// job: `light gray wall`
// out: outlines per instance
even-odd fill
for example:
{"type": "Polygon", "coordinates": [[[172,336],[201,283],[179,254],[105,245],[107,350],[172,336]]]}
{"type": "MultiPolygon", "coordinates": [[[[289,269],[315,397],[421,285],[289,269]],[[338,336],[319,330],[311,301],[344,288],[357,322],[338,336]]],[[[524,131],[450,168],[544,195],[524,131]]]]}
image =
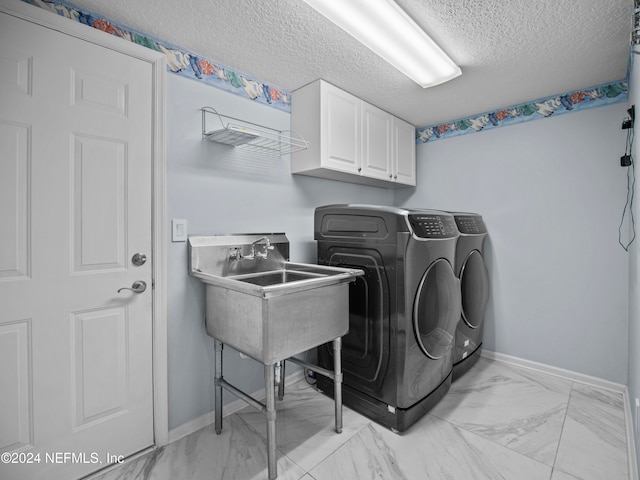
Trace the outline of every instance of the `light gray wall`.
{"type": "MultiPolygon", "coordinates": [[[[629,296],[629,258],[618,244],[618,226],[626,195],[626,170],[618,166],[626,137],[620,126],[627,105],[619,104],[420,145],[417,149],[418,188],[391,190],[290,175],[289,158],[266,157],[201,140],[201,106],[210,105],[225,113],[278,129],[289,129],[289,114],[178,76],[168,75],[168,218],[187,218],[190,233],[285,231],[291,243],[291,257],[293,261],[314,262],[313,210],[322,204],[354,202],[473,211],[483,214],[488,227],[487,256],[492,282],[492,294],[487,317],[484,348],[627,384],[629,296]]],[[[169,428],[174,428],[213,410],[213,342],[204,331],[204,286],[187,274],[187,244],[171,242],[169,252],[169,428]]],[[[263,367],[250,360],[242,360],[230,349],[225,350],[225,377],[248,392],[263,387],[263,367]]]]}
{"type": "MultiPolygon", "coordinates": [[[[242,232],[285,232],[290,242],[292,261],[315,263],[316,249],[313,237],[313,214],[316,207],[324,204],[356,202],[362,203],[393,204],[393,194],[391,190],[291,175],[289,157],[268,157],[201,140],[201,106],[212,106],[222,113],[281,130],[289,130],[289,114],[175,75],[168,75],[168,113],[167,117],[168,155],[168,218],[187,218],[189,234],[206,234],[242,232]]],[[[168,272],[169,336],[169,426],[170,430],[211,411],[213,407],[213,341],[204,331],[204,287],[198,280],[188,276],[187,243],[170,243],[168,272]]],[[[248,393],[264,387],[262,366],[251,360],[243,360],[229,348],[225,348],[225,377],[248,393]]],[[[224,401],[235,399],[229,396],[224,401]]]]}
{"type": "Polygon", "coordinates": [[[491,298],[486,319],[484,348],[625,384],[627,380],[628,288],[628,254],[618,245],[618,228],[626,195],[626,169],[619,167],[619,157],[624,153],[626,136],[620,127],[627,105],[621,103],[613,105],[419,145],[417,149],[418,185],[415,191],[397,191],[396,204],[476,212],[483,215],[489,231],[486,256],[491,279],[491,298]]]}
{"type": "MultiPolygon", "coordinates": [[[[640,285],[639,281],[640,273],[640,235],[631,245],[629,251],[629,300],[630,304],[629,311],[629,364],[628,387],[634,426],[638,424],[635,402],[640,396],[640,285]]],[[[630,80],[629,105],[635,105],[636,109],[640,108],[640,65],[634,55],[634,61],[630,80]]],[[[639,227],[640,226],[640,172],[636,171],[635,198],[633,212],[639,227]]],[[[637,429],[634,428],[636,449],[638,462],[640,465],[640,439],[637,429]]],[[[634,162],[640,159],[640,148],[636,140],[632,151],[634,162]]],[[[640,127],[640,119],[636,119],[636,128],[640,127]]]]}

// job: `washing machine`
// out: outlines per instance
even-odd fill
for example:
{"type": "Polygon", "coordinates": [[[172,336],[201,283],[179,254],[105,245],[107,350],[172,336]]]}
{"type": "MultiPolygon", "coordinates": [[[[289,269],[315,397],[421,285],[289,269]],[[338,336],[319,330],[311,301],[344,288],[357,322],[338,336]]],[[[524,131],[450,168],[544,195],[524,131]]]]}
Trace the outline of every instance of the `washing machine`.
{"type": "MultiPolygon", "coordinates": [[[[456,328],[461,314],[460,282],[454,271],[455,247],[459,235],[453,215],[443,212],[368,205],[349,204],[318,207],[315,212],[315,238],[317,242],[319,264],[362,269],[365,274],[350,284],[349,317],[349,331],[342,340],[343,403],[356,411],[397,432],[402,432],[428,412],[447,392],[452,381],[453,355],[456,328]]],[[[318,360],[321,366],[330,369],[333,364],[333,350],[329,344],[318,347],[318,360]]],[[[319,376],[317,387],[328,395],[333,393],[332,380],[319,376]]]]}
{"type": "Polygon", "coordinates": [[[489,298],[489,277],[484,257],[484,241],[488,234],[481,215],[474,213],[450,212],[453,216],[460,235],[456,244],[455,272],[460,281],[462,309],[455,335],[453,378],[455,380],[467,372],[479,358],[482,344],[485,314],[489,298]]]}

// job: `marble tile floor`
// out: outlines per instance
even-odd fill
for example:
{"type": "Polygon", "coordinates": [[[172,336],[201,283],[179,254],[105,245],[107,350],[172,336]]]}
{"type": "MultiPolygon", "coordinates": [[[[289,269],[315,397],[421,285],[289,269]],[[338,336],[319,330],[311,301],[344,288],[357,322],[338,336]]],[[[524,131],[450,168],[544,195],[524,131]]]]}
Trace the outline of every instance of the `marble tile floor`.
{"type": "MultiPolygon", "coordinates": [[[[287,386],[284,401],[278,403],[277,432],[279,479],[286,480],[407,480],[424,479],[447,480],[631,480],[628,466],[626,428],[622,394],[482,357],[467,374],[455,382],[443,400],[424,417],[402,434],[396,434],[345,407],[343,433],[334,433],[333,401],[310,387],[304,380],[287,386]]],[[[243,480],[267,478],[266,435],[264,415],[249,407],[224,418],[222,435],[216,435],[212,425],[99,476],[95,480],[243,480]]]]}

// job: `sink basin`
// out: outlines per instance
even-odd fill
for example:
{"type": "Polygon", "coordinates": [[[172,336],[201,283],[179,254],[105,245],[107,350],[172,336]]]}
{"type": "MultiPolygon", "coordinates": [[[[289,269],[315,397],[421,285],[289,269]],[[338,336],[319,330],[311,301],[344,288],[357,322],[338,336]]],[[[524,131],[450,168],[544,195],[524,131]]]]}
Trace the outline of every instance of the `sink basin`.
{"type": "Polygon", "coordinates": [[[273,287],[294,282],[306,282],[288,286],[281,288],[259,289],[261,290],[252,289],[252,293],[257,293],[261,295],[265,295],[289,292],[293,289],[298,290],[304,289],[309,286],[317,286],[318,282],[325,284],[328,282],[333,284],[336,275],[353,273],[347,269],[340,269],[336,270],[331,268],[317,265],[286,262],[281,262],[273,269],[237,275],[232,275],[225,278],[263,287],[273,287]]]}
{"type": "Polygon", "coordinates": [[[209,286],[218,286],[226,289],[240,292],[253,296],[268,298],[295,293],[343,282],[353,281],[356,276],[364,274],[360,270],[281,261],[275,265],[271,265],[265,270],[262,264],[256,263],[255,267],[256,271],[248,271],[246,265],[242,268],[243,274],[218,275],[195,270],[192,274],[209,286]]]}
{"type": "Polygon", "coordinates": [[[206,284],[206,330],[209,335],[266,365],[272,364],[347,334],[349,321],[349,283],[365,273],[360,270],[291,262],[282,260],[269,261],[254,258],[228,259],[229,244],[223,244],[218,238],[214,243],[208,236],[206,240],[191,239],[191,274],[206,284]],[[211,253],[199,248],[213,242],[218,250],[211,253]]]}
{"type": "Polygon", "coordinates": [[[261,286],[269,286],[304,280],[308,280],[314,278],[318,278],[317,275],[305,273],[295,272],[283,269],[283,270],[264,272],[242,276],[232,277],[233,279],[261,286]]]}

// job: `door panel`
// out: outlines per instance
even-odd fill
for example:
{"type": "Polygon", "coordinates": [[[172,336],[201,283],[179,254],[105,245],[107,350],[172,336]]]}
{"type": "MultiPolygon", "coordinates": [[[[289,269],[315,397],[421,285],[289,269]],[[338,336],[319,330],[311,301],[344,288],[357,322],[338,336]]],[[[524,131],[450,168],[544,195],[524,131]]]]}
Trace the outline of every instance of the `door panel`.
{"type": "Polygon", "coordinates": [[[20,50],[19,46],[13,45],[11,49],[4,49],[0,55],[0,82],[3,86],[3,90],[8,94],[20,96],[31,96],[32,92],[32,57],[24,51],[20,50]]]}
{"type": "Polygon", "coordinates": [[[127,403],[126,384],[128,367],[126,359],[128,334],[126,311],[123,307],[75,313],[72,330],[73,342],[73,368],[75,372],[73,389],[75,394],[75,429],[96,421],[125,412],[127,403]]]}
{"type": "Polygon", "coordinates": [[[14,124],[0,119],[0,226],[0,280],[11,278],[26,277],[28,273],[28,228],[30,224],[30,215],[28,207],[28,195],[30,183],[29,172],[30,168],[28,153],[30,130],[27,125],[14,124]]]}
{"type": "Polygon", "coordinates": [[[152,287],[142,294],[117,290],[141,279],[152,285],[151,262],[139,267],[129,261],[136,251],[151,256],[152,65],[106,48],[0,13],[0,43],[16,47],[0,51],[0,181],[0,348],[0,377],[3,384],[14,387],[0,391],[0,451],[40,454],[43,461],[38,464],[0,464],[0,479],[78,478],[107,465],[106,454],[129,456],[153,444],[152,346],[152,287]],[[55,451],[98,456],[97,462],[44,462],[45,454],[55,451]]]}
{"type": "Polygon", "coordinates": [[[97,75],[93,72],[81,70],[72,69],[73,81],[72,87],[73,91],[73,104],[82,108],[85,108],[122,115],[126,115],[127,99],[127,84],[120,80],[97,75]]]}
{"type": "Polygon", "coordinates": [[[125,174],[128,166],[125,156],[126,144],[121,141],[74,135],[74,155],[73,175],[74,179],[71,194],[74,212],[73,231],[74,272],[93,271],[108,269],[126,269],[125,257],[128,234],[125,220],[128,209],[125,174]]]}
{"type": "Polygon", "coordinates": [[[29,332],[31,323],[27,320],[0,325],[0,383],[3,387],[4,392],[0,397],[0,424],[4,428],[0,428],[0,451],[18,451],[32,443],[32,430],[33,420],[32,416],[31,387],[30,337],[29,332]]]}

